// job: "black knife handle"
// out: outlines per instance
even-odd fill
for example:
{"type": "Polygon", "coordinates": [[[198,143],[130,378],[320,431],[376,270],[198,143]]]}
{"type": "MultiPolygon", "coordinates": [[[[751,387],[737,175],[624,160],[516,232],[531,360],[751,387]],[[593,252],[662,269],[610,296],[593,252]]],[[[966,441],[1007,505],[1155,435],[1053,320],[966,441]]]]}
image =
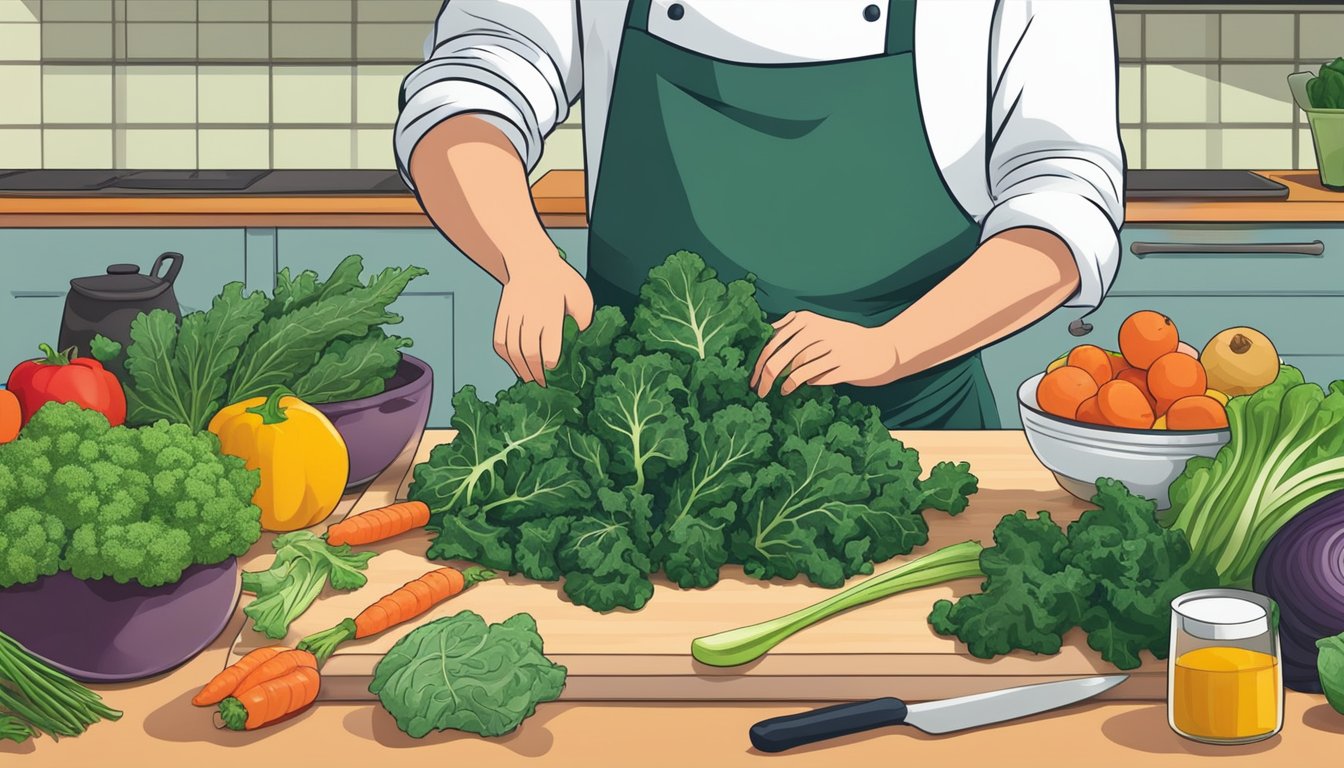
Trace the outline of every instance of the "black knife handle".
{"type": "Polygon", "coordinates": [[[778,752],[802,745],[876,728],[904,723],[908,710],[907,705],[897,698],[884,697],[866,701],[841,704],[801,713],[764,720],[751,727],[749,734],[752,745],[762,752],[778,752]]]}

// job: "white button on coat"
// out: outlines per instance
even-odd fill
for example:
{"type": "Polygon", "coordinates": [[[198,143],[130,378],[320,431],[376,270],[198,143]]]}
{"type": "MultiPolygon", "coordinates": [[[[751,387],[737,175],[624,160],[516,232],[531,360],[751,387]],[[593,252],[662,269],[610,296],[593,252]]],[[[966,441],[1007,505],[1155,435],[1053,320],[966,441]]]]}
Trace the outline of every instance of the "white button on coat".
{"type": "MultiPolygon", "coordinates": [[[[1120,258],[1117,232],[1124,218],[1124,159],[1118,131],[1116,53],[1111,3],[1106,0],[919,0],[916,7],[915,64],[921,107],[932,152],[955,199],[982,227],[982,241],[1010,228],[1034,227],[1053,232],[1069,245],[1079,269],[1080,287],[1067,306],[1093,308],[1100,302],[1114,278],[1120,258]]],[[[395,149],[404,178],[416,143],[436,124],[456,114],[473,112],[502,129],[530,170],[539,161],[545,137],[568,116],[570,106],[583,96],[589,210],[596,184],[613,79],[627,10],[627,0],[447,0],[426,45],[426,60],[403,81],[404,104],[396,127],[395,149]]],[[[889,0],[680,0],[682,18],[674,21],[667,13],[674,0],[652,0],[649,33],[684,48],[729,61],[764,64],[836,61],[884,52],[889,0]],[[866,21],[863,11],[872,4],[882,11],[878,21],[866,21]]]]}

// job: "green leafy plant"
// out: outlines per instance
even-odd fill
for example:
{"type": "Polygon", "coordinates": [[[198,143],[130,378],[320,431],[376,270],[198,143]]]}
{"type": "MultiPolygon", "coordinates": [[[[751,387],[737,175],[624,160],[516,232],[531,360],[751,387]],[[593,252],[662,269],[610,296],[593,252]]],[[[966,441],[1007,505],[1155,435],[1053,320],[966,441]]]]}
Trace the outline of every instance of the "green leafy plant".
{"type": "Polygon", "coordinates": [[[1317,665],[1320,684],[1330,706],[1337,712],[1344,714],[1344,634],[1319,639],[1316,644],[1318,650],[1317,665]]]}
{"type": "Polygon", "coordinates": [[[1320,109],[1344,109],[1344,58],[1337,58],[1321,68],[1318,74],[1307,82],[1307,93],[1313,108],[1320,109]]]}
{"type": "MultiPolygon", "coordinates": [[[[413,279],[428,273],[420,267],[388,268],[362,283],[363,258],[355,254],[343,260],[324,283],[311,270],[292,275],[287,268],[277,275],[275,295],[269,298],[259,291],[245,294],[241,283],[228,283],[207,310],[188,314],[179,321],[163,309],[138,316],[131,326],[131,342],[125,351],[127,423],[137,427],[163,418],[201,431],[222,406],[263,395],[283,384],[305,402],[316,404],[360,398],[380,393],[400,362],[400,349],[411,346],[411,340],[386,334],[384,326],[399,323],[402,317],[387,310],[413,279]]],[[[98,353],[115,357],[117,352],[102,344],[98,353]]]]}
{"type": "Polygon", "coordinates": [[[188,566],[213,564],[243,553],[260,537],[260,511],[251,501],[259,482],[259,472],[247,469],[241,459],[220,454],[218,440],[210,433],[193,433],[187,426],[161,421],[140,429],[110,426],[103,415],[71,403],[49,403],[40,408],[15,441],[0,446],[0,588],[33,582],[43,576],[66,570],[79,579],[110,578],[122,584],[134,580],[148,588],[176,582],[188,566]]]}
{"type": "Polygon", "coordinates": [[[1344,380],[1332,383],[1327,392],[1314,383],[1306,383],[1299,369],[1282,365],[1277,380],[1251,395],[1233,398],[1227,407],[1231,437],[1214,458],[1194,457],[1170,487],[1171,508],[1159,516],[1162,523],[1187,535],[1194,559],[1215,569],[1223,586],[1249,588],[1258,559],[1274,534],[1287,522],[1316,501],[1344,488],[1344,380]]]}
{"type": "Polygon", "coordinates": [[[277,536],[273,543],[277,557],[266,571],[242,573],[242,589],[257,596],[242,610],[254,622],[253,629],[273,639],[284,639],[291,624],[309,608],[328,583],[335,589],[348,591],[360,588],[368,582],[363,572],[376,552],[353,552],[349,545],[332,546],[310,531],[294,531],[277,536]]]}
{"type": "Polygon", "coordinates": [[[555,700],[564,688],[567,670],[543,655],[543,642],[532,617],[524,612],[490,626],[477,613],[465,611],[422,625],[397,642],[377,664],[369,690],[376,695],[402,731],[417,739],[434,730],[452,729],[492,737],[508,734],[534,713],[538,703],[555,700]]]}
{"type": "Polygon", "coordinates": [[[660,570],[682,587],[709,587],[725,564],[736,563],[756,579],[804,577],[829,588],[928,541],[923,509],[960,513],[977,483],[966,464],[940,463],[923,480],[917,453],[891,437],[876,409],[861,405],[827,387],[806,387],[786,398],[773,393],[763,400],[748,388],[749,365],[771,334],[749,279],[722,283],[695,253],[679,252],[651,271],[629,324],[619,308],[601,307],[584,333],[568,322],[559,365],[547,375],[548,387],[519,382],[486,404],[470,386],[455,394],[453,425],[459,433],[415,469],[409,496],[430,506],[431,558],[472,561],[539,580],[562,580],[570,600],[597,610],[641,608],[653,593],[649,575],[660,570]]]}
{"type": "Polygon", "coordinates": [[[1161,528],[1154,517],[1155,503],[1129,493],[1119,482],[1102,478],[1092,502],[1098,507],[1085,513],[1064,531],[1043,511],[1032,517],[1021,511],[1004,517],[994,530],[994,544],[980,554],[980,566],[986,577],[981,592],[935,603],[928,621],[937,633],[959,637],[973,656],[987,658],[1019,649],[1052,655],[1060,650],[1065,632],[1079,625],[1088,633],[1088,645],[1121,670],[1140,666],[1139,652],[1146,649],[1156,658],[1165,658],[1169,647],[1169,602],[1185,592],[1218,585],[1216,575],[1210,566],[1192,559],[1190,548],[1181,532],[1161,528]]]}

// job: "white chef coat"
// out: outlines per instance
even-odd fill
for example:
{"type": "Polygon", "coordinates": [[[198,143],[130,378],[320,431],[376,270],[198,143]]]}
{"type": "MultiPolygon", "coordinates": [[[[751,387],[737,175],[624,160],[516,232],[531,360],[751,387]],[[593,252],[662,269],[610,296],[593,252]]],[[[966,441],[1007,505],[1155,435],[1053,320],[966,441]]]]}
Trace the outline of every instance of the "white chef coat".
{"type": "MultiPolygon", "coordinates": [[[[918,0],[915,27],[915,69],[921,109],[933,156],[952,195],[982,228],[982,241],[1010,228],[1033,227],[1049,230],[1068,244],[1079,268],[1080,288],[1066,306],[1096,308],[1113,280],[1120,260],[1118,232],[1124,217],[1124,158],[1118,130],[1116,49],[1111,4],[1105,0],[918,0]]],[[[475,113],[503,130],[530,171],[539,160],[545,139],[582,95],[588,204],[591,210],[628,0],[447,0],[426,45],[426,61],[406,76],[394,141],[399,167],[408,184],[410,156],[419,140],[436,124],[458,113],[475,113]]],[[[652,0],[649,33],[705,55],[738,63],[767,64],[840,60],[884,53],[886,0],[652,0]],[[879,5],[881,24],[864,19],[869,5],[879,5]]]]}

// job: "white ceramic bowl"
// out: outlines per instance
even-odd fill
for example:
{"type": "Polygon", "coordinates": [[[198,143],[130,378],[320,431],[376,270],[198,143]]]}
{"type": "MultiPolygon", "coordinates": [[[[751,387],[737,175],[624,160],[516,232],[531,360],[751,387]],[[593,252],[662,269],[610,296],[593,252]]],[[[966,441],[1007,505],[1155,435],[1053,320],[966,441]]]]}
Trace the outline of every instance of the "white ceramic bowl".
{"type": "Polygon", "coordinates": [[[1139,430],[1092,425],[1061,418],[1042,411],[1036,402],[1036,390],[1044,372],[1023,381],[1018,390],[1020,416],[1028,442],[1038,460],[1053,473],[1062,488],[1082,500],[1090,500],[1095,493],[1095,479],[1105,477],[1120,480],[1132,493],[1156,500],[1159,509],[1169,508],[1168,486],[1184,470],[1187,460],[1195,456],[1213,457],[1231,436],[1228,429],[1193,431],[1139,430]]]}

